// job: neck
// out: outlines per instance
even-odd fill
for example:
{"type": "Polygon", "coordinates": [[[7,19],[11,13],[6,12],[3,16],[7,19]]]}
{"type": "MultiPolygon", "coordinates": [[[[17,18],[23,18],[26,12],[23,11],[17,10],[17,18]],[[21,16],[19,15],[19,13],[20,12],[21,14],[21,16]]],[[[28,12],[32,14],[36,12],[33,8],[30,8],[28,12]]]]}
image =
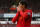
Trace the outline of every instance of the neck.
{"type": "Polygon", "coordinates": [[[27,10],[25,7],[23,10],[23,12],[27,10]]]}

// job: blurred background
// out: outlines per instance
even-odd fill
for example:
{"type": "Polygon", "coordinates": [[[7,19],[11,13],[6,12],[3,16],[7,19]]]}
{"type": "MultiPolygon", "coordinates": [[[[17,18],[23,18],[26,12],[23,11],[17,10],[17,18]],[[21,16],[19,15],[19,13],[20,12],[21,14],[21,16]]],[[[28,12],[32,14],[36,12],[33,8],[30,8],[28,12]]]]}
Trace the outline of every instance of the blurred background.
{"type": "MultiPolygon", "coordinates": [[[[16,7],[17,7],[17,4],[19,1],[22,1],[22,0],[0,0],[0,27],[16,27],[17,22],[15,23],[12,22],[12,18],[15,16],[16,13],[17,13],[17,10],[16,7]]],[[[40,0],[25,0],[26,1],[28,2],[27,9],[32,10],[32,20],[30,25],[30,27],[40,27],[40,0]]],[[[23,1],[24,1],[24,0],[23,1]]]]}

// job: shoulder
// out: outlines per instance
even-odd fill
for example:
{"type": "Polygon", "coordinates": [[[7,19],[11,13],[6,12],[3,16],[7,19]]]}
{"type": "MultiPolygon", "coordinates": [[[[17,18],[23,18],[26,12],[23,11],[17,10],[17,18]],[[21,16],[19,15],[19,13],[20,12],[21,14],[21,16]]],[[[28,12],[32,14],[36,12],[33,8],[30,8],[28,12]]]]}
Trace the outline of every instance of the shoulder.
{"type": "Polygon", "coordinates": [[[28,10],[25,12],[29,14],[27,15],[31,15],[32,14],[32,10],[28,10]]]}
{"type": "Polygon", "coordinates": [[[28,12],[32,12],[32,10],[27,10],[28,12]]]}
{"type": "Polygon", "coordinates": [[[28,10],[25,12],[31,12],[32,14],[32,10],[28,10]]]}

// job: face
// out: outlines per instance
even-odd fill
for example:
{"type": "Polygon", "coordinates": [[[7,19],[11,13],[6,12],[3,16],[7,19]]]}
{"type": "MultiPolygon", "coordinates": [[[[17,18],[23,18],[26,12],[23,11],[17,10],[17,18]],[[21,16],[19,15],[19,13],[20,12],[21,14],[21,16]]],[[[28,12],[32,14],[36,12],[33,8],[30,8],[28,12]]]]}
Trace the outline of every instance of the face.
{"type": "Polygon", "coordinates": [[[20,3],[19,2],[18,8],[19,6],[22,10],[25,6],[20,3]]]}

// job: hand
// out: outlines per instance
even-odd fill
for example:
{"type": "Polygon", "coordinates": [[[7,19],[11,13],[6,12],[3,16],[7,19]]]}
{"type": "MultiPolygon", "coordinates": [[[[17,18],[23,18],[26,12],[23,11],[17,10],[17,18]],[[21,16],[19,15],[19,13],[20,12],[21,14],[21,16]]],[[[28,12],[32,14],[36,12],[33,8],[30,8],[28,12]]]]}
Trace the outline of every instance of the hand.
{"type": "Polygon", "coordinates": [[[19,12],[21,10],[23,10],[21,9],[23,8],[18,6],[17,8],[17,12],[19,12]]]}

